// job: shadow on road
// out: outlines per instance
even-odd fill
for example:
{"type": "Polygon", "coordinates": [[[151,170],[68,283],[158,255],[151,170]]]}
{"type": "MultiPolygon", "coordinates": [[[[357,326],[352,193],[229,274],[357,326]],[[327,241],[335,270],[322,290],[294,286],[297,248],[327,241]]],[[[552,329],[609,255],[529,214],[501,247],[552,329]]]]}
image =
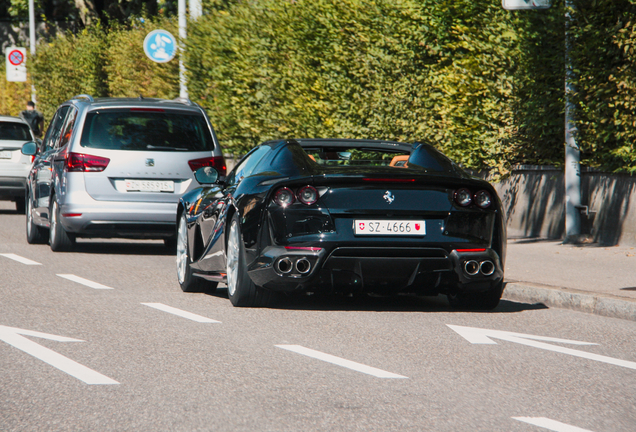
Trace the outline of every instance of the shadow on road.
{"type": "MultiPolygon", "coordinates": [[[[443,294],[436,297],[420,297],[412,295],[384,296],[375,296],[362,294],[351,297],[347,297],[340,295],[319,295],[287,294],[277,294],[269,307],[273,309],[292,310],[333,311],[357,311],[380,312],[450,312],[463,313],[467,311],[458,311],[451,308],[443,294]]],[[[491,311],[470,311],[470,313],[484,313],[488,314],[499,313],[516,313],[531,310],[549,309],[544,304],[530,304],[501,300],[497,308],[491,311]]],[[[220,287],[210,295],[228,300],[226,287],[220,287]]]]}

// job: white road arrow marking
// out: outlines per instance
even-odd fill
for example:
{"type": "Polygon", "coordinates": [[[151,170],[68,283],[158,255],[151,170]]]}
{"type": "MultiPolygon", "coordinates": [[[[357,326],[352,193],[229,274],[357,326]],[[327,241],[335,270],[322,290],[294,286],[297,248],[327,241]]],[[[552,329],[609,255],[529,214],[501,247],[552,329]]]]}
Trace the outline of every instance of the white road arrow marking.
{"type": "Polygon", "coordinates": [[[164,304],[158,303],[141,303],[144,305],[169,313],[188,319],[201,323],[221,323],[218,321],[189,312],[178,309],[164,304]]]}
{"type": "Polygon", "coordinates": [[[69,274],[57,274],[57,276],[61,277],[86,286],[96,289],[113,289],[113,288],[94,282],[80,277],[75,275],[69,274]]]}
{"type": "Polygon", "coordinates": [[[553,420],[547,418],[539,417],[513,417],[513,419],[557,432],[592,432],[592,431],[573,426],[553,420]]]}
{"type": "Polygon", "coordinates": [[[370,375],[380,378],[407,378],[407,377],[396,374],[345,359],[297,345],[274,345],[277,347],[320,360],[370,375]]]}
{"type": "Polygon", "coordinates": [[[31,260],[12,253],[2,253],[4,254],[0,254],[0,256],[3,256],[26,265],[42,265],[42,264],[31,260]]]}
{"type": "Polygon", "coordinates": [[[622,360],[600,355],[558,346],[548,344],[538,341],[577,345],[596,345],[598,344],[556,338],[546,337],[503,331],[476,328],[451,325],[447,326],[473,344],[497,344],[490,338],[494,338],[537,348],[570,355],[587,359],[624,367],[636,370],[636,362],[622,360]]]}
{"type": "Polygon", "coordinates": [[[81,340],[28,330],[0,325],[0,339],[12,346],[78,379],[88,384],[119,384],[119,383],[56,352],[42,346],[24,337],[25,336],[31,336],[61,342],[84,342],[81,340]]]}

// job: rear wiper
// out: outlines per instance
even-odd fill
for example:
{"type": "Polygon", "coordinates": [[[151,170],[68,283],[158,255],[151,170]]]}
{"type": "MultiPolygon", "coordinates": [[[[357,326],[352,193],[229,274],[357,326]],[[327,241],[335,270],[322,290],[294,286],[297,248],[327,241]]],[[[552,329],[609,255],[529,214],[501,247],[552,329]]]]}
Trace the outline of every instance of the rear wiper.
{"type": "Polygon", "coordinates": [[[182,148],[173,147],[163,146],[159,146],[147,145],[146,148],[149,149],[162,149],[166,150],[183,151],[188,151],[188,149],[182,148]]]}

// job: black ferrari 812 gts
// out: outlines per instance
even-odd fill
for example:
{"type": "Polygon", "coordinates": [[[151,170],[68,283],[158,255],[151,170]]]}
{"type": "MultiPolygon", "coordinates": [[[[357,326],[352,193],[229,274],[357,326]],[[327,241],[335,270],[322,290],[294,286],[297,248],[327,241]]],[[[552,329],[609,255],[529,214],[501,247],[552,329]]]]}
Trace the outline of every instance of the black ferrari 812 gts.
{"type": "Polygon", "coordinates": [[[500,200],[490,184],[467,173],[431,145],[367,140],[323,139],[291,139],[265,142],[251,150],[224,179],[212,166],[199,168],[194,175],[204,186],[183,195],[177,210],[177,275],[182,291],[213,291],[219,282],[227,283],[229,299],[234,306],[266,306],[274,292],[319,292],[431,295],[445,294],[454,309],[494,309],[502,296],[506,247],[506,230],[500,200]]]}

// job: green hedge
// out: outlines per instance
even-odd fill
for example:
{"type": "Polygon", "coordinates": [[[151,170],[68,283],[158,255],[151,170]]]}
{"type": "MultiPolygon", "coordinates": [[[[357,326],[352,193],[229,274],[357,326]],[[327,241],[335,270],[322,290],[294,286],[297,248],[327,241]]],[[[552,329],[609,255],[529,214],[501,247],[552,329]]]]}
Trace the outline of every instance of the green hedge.
{"type": "Polygon", "coordinates": [[[2,61],[0,64],[0,115],[18,116],[20,112],[26,109],[26,102],[31,100],[31,87],[30,76],[27,77],[29,81],[25,82],[10,82],[6,81],[6,62],[2,61]]]}
{"type": "Polygon", "coordinates": [[[213,12],[190,28],[186,47],[190,97],[208,108],[224,145],[241,153],[263,139],[310,136],[389,139],[432,142],[455,159],[472,168],[492,167],[504,173],[512,162],[542,163],[560,160],[562,151],[563,43],[563,8],[521,15],[504,11],[497,0],[487,3],[464,0],[299,0],[292,2],[265,0],[237,3],[227,11],[213,12]]]}
{"type": "Polygon", "coordinates": [[[173,98],[179,94],[178,73],[178,62],[175,60],[165,64],[156,64],[146,57],[142,44],[146,35],[154,29],[163,28],[177,34],[175,20],[163,19],[154,20],[135,18],[127,26],[115,24],[107,29],[98,24],[75,34],[70,33],[62,34],[47,43],[38,45],[38,52],[33,66],[37,92],[38,106],[43,112],[47,120],[51,118],[57,106],[75,95],[85,93],[93,96],[134,97],[141,95],[148,97],[173,98]]]}
{"type": "MultiPolygon", "coordinates": [[[[335,137],[393,139],[405,141],[429,141],[469,168],[491,168],[504,175],[514,163],[562,165],[564,134],[564,1],[557,0],[551,9],[542,11],[504,11],[499,0],[476,2],[469,0],[205,0],[206,14],[197,22],[189,23],[186,53],[190,97],[206,108],[226,150],[239,154],[265,139],[297,137],[335,137]]],[[[636,122],[636,0],[575,0],[572,59],[576,76],[578,136],[585,164],[618,171],[634,171],[636,122]]],[[[39,48],[34,71],[40,106],[49,117],[56,105],[76,93],[90,93],[100,96],[152,96],[172,98],[178,94],[177,60],[160,66],[147,60],[140,45],[148,31],[162,26],[176,34],[176,19],[145,20],[133,19],[126,25],[105,29],[98,25],[75,35],[65,35],[39,48]]]]}

